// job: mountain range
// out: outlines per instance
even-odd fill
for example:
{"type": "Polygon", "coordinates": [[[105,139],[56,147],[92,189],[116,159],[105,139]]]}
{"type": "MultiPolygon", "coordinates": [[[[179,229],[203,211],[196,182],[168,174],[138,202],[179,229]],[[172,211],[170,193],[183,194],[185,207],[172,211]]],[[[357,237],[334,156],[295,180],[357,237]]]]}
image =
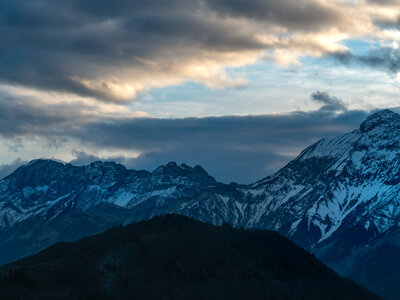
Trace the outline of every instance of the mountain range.
{"type": "Polygon", "coordinates": [[[35,253],[56,242],[63,241],[73,241],[105,230],[115,226],[149,219],[155,216],[173,213],[188,216],[217,225],[226,222],[238,228],[272,229],[288,237],[305,249],[311,252],[339,273],[350,278],[389,299],[400,299],[400,293],[396,287],[400,282],[400,239],[399,221],[400,203],[400,116],[388,109],[371,114],[355,131],[333,138],[324,138],[302,151],[300,155],[274,174],[249,185],[219,183],[200,166],[191,167],[171,162],[151,172],[128,170],[122,165],[111,162],[95,162],[85,166],[75,166],[50,160],[35,160],[19,168],[0,182],[0,263],[10,262],[35,253]]]}

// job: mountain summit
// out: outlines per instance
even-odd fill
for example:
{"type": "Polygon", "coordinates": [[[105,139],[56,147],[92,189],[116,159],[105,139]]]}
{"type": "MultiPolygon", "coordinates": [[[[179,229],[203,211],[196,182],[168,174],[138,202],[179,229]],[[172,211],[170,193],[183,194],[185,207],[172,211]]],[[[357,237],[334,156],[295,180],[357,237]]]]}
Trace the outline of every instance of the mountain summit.
{"type": "Polygon", "coordinates": [[[386,109],[385,110],[381,110],[369,116],[360,126],[360,130],[365,133],[370,131],[377,127],[385,127],[388,129],[392,128],[393,129],[399,129],[400,123],[400,115],[390,110],[386,109]]]}

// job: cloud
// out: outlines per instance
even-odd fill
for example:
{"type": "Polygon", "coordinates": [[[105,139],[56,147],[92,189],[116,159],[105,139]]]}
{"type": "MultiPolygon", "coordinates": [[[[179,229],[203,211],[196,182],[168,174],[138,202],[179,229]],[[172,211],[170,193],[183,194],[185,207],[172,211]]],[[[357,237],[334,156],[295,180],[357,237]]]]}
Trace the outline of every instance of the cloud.
{"type": "MultiPolygon", "coordinates": [[[[344,133],[356,129],[366,116],[366,112],[346,109],[341,100],[324,92],[314,92],[310,99],[323,104],[319,110],[309,112],[299,111],[286,114],[261,115],[257,116],[234,116],[170,119],[148,118],[91,114],[85,111],[86,105],[58,104],[39,105],[29,97],[15,97],[8,100],[7,95],[0,95],[0,135],[7,140],[19,140],[22,148],[30,139],[41,140],[44,145],[51,144],[71,153],[75,158],[72,162],[76,164],[85,164],[95,160],[114,160],[132,168],[150,170],[169,161],[184,162],[191,165],[200,164],[219,180],[246,183],[257,180],[275,171],[299,154],[301,150],[321,138],[344,133]]],[[[29,149],[30,153],[34,152],[41,153],[41,149],[29,149]]],[[[24,150],[17,148],[17,154],[24,150]]]]}
{"type": "Polygon", "coordinates": [[[342,53],[348,49],[341,42],[350,38],[360,38],[392,40],[376,23],[377,20],[390,22],[397,17],[388,10],[378,9],[376,4],[364,1],[342,1],[302,0],[298,1],[250,0],[246,1],[236,0],[175,0],[171,1],[153,0],[128,1],[124,0],[106,1],[51,0],[29,1],[16,0],[0,2],[0,82],[18,86],[28,86],[36,89],[72,93],[108,101],[121,102],[132,100],[139,94],[153,88],[176,85],[189,80],[214,88],[238,87],[246,84],[245,78],[228,76],[226,69],[252,64],[263,58],[270,58],[282,64],[296,63],[298,57],[306,55],[319,56],[329,53],[342,53]]]}
{"type": "Polygon", "coordinates": [[[347,108],[343,101],[336,97],[332,96],[331,96],[326,92],[317,91],[313,93],[312,92],[311,99],[314,101],[323,105],[320,109],[322,111],[338,111],[340,112],[347,111],[347,108]]]}
{"type": "Polygon", "coordinates": [[[332,56],[338,61],[347,65],[352,64],[358,64],[364,66],[380,69],[389,73],[394,74],[400,71],[400,51],[399,47],[390,47],[386,46],[372,51],[365,55],[356,55],[352,53],[348,52],[332,54],[332,56]]]}
{"type": "MultiPolygon", "coordinates": [[[[125,120],[121,122],[94,123],[87,126],[83,131],[74,133],[76,138],[90,145],[89,149],[100,149],[109,148],[129,150],[134,149],[142,153],[135,158],[114,157],[98,157],[114,160],[133,168],[150,170],[169,161],[184,162],[191,165],[200,164],[214,176],[218,179],[226,182],[233,181],[244,183],[252,182],[268,175],[285,165],[288,161],[298,155],[303,148],[325,136],[332,136],[350,131],[358,127],[362,120],[366,117],[366,113],[361,111],[341,111],[338,115],[332,110],[323,109],[313,112],[296,112],[284,115],[272,115],[256,116],[172,119],[147,119],[125,120]]],[[[87,162],[96,158],[80,154],[78,158],[87,162]]]]}

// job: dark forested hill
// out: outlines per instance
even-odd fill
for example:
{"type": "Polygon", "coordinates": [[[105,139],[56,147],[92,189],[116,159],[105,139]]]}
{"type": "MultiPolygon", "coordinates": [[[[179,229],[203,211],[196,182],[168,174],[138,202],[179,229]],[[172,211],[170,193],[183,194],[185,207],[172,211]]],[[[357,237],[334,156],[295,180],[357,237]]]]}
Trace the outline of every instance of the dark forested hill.
{"type": "Polygon", "coordinates": [[[0,299],[380,299],[351,281],[340,277],[310,254],[279,234],[271,231],[234,229],[227,225],[219,227],[176,215],[169,215],[151,220],[109,230],[103,233],[72,243],[58,243],[37,254],[0,268],[0,299]]]}

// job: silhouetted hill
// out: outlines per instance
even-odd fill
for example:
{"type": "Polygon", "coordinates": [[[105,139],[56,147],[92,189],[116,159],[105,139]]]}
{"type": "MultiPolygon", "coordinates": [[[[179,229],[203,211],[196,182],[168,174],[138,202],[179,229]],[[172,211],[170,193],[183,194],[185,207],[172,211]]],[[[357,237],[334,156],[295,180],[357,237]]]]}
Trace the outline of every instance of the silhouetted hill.
{"type": "Polygon", "coordinates": [[[74,243],[58,243],[35,255],[0,268],[0,299],[380,299],[352,282],[340,277],[310,254],[279,234],[271,231],[234,229],[227,225],[218,227],[181,216],[169,215],[164,217],[158,217],[152,220],[112,229],[100,234],[86,238],[74,243]]]}

